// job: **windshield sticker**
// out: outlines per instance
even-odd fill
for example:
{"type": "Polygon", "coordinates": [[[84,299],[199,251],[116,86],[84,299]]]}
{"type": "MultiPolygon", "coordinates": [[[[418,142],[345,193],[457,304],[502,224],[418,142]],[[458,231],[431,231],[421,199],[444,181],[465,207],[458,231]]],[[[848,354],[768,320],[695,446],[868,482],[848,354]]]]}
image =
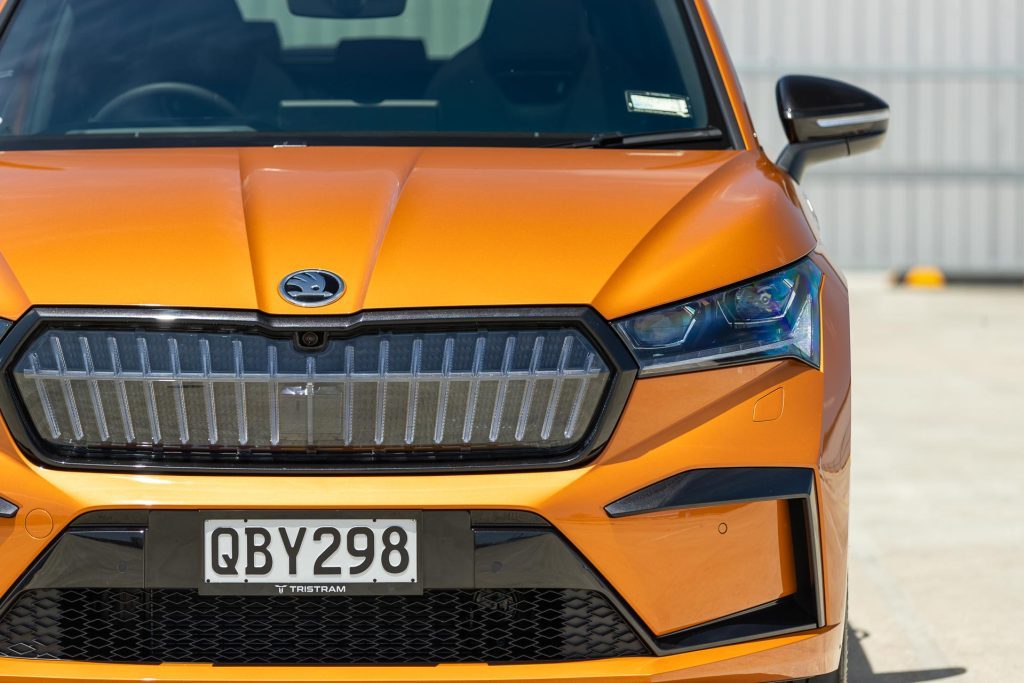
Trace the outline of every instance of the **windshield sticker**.
{"type": "Polygon", "coordinates": [[[662,115],[686,118],[692,118],[689,97],[667,94],[637,91],[627,91],[626,95],[628,110],[635,113],[662,115]]]}

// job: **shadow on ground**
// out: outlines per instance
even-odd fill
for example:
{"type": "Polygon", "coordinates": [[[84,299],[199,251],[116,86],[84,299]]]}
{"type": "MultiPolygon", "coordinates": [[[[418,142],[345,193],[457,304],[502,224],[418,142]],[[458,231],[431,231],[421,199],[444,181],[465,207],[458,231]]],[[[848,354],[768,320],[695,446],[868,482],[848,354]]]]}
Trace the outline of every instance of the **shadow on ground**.
{"type": "Polygon", "coordinates": [[[851,629],[849,644],[849,683],[919,683],[949,679],[965,674],[967,669],[960,667],[889,673],[875,672],[863,648],[862,641],[871,636],[863,630],[851,629]]]}

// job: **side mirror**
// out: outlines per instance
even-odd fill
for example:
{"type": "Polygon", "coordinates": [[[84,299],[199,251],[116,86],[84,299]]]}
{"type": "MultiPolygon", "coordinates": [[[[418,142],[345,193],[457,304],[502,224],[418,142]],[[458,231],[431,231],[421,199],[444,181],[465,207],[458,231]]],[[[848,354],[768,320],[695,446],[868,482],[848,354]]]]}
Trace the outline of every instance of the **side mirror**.
{"type": "Polygon", "coordinates": [[[784,76],[777,84],[777,98],[780,115],[790,143],[783,151],[777,162],[778,166],[788,172],[797,182],[801,181],[807,167],[821,162],[867,152],[880,147],[888,131],[890,112],[888,104],[878,97],[858,87],[838,81],[815,76],[784,76]]]}

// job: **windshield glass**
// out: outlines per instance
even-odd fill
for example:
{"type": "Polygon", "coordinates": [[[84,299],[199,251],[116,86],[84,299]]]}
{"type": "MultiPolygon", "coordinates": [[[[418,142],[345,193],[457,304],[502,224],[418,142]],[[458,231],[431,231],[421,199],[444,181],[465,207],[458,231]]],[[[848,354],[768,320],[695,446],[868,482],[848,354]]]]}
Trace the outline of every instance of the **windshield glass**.
{"type": "Polygon", "coordinates": [[[677,0],[22,0],[16,3],[0,44],[0,147],[32,146],[44,140],[61,147],[96,146],[97,140],[123,139],[140,146],[218,138],[239,142],[256,139],[295,144],[331,136],[385,145],[414,136],[436,144],[550,144],[553,139],[588,139],[601,134],[635,134],[723,127],[692,30],[677,0]]]}

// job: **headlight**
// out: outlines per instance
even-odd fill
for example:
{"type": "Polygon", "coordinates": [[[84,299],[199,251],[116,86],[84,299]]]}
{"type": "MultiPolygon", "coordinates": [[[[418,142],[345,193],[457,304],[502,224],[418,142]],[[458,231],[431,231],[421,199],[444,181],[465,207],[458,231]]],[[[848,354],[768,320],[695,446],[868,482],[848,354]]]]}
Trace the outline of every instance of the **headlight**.
{"type": "Polygon", "coordinates": [[[638,315],[616,323],[616,328],[629,344],[641,367],[641,376],[654,376],[694,371],[779,358],[794,358],[820,368],[820,325],[819,302],[822,273],[810,260],[804,260],[795,266],[715,294],[638,315]]]}

